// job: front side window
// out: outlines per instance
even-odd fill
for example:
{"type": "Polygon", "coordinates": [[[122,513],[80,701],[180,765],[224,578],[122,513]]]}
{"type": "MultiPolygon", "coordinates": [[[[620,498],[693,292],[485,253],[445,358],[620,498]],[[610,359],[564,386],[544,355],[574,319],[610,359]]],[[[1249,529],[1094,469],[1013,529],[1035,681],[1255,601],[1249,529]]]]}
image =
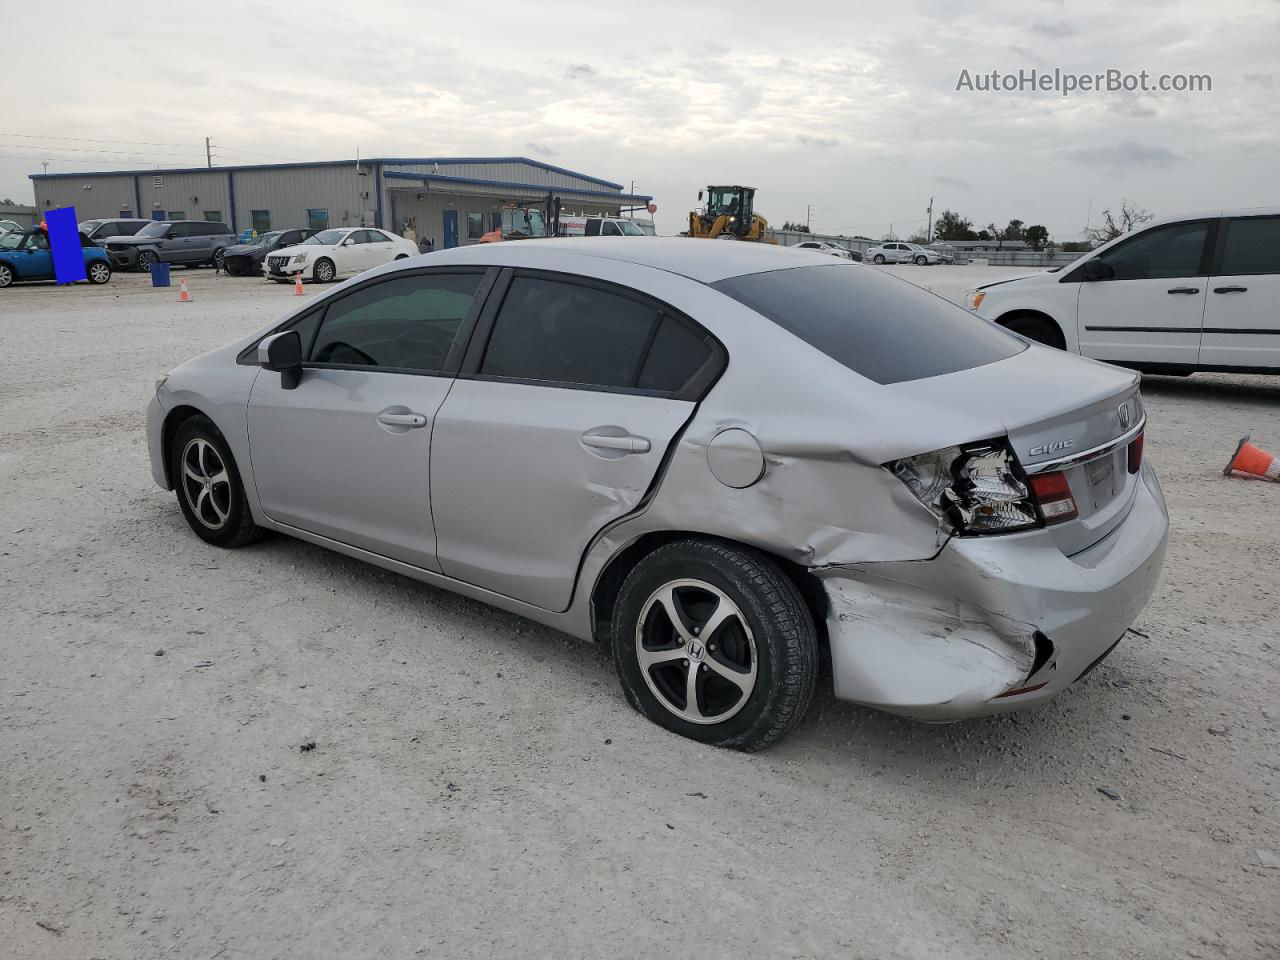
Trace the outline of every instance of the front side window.
{"type": "Polygon", "coordinates": [[[268,210],[250,210],[252,230],[256,234],[261,234],[270,231],[270,215],[268,210]]]}
{"type": "Polygon", "coordinates": [[[601,235],[601,227],[602,221],[595,218],[591,218],[586,221],[584,233],[587,236],[597,236],[601,235]]]}
{"type": "Polygon", "coordinates": [[[308,208],[307,212],[308,224],[308,228],[312,230],[321,231],[327,229],[329,224],[329,214],[327,209],[323,208],[308,208]]]}
{"type": "Polygon", "coordinates": [[[483,236],[484,230],[484,217],[483,213],[469,212],[466,215],[467,234],[466,234],[468,240],[478,240],[483,236]]]}
{"type": "Polygon", "coordinates": [[[655,306],[592,287],[534,277],[517,277],[512,281],[496,320],[479,373],[485,376],[612,388],[636,388],[653,327],[660,315],[655,306]]]}
{"type": "Polygon", "coordinates": [[[632,236],[644,236],[646,235],[640,227],[629,221],[620,221],[616,224],[623,235],[632,236]]]}
{"type": "Polygon", "coordinates": [[[1280,217],[1256,217],[1231,220],[1226,225],[1226,234],[1221,267],[1216,274],[1222,276],[1280,274],[1280,217]]]}
{"type": "Polygon", "coordinates": [[[999,361],[1027,349],[1024,341],[915,285],[876,271],[853,270],[834,262],[829,266],[806,266],[738,276],[711,284],[714,288],[771,320],[806,343],[859,374],[883,385],[947,374],[999,361]]]}
{"type": "Polygon", "coordinates": [[[1204,221],[1171,224],[1151,229],[1101,254],[1096,258],[1110,267],[1113,272],[1109,280],[1131,280],[1188,277],[1201,275],[1201,265],[1209,224],[1204,221]]]}
{"type": "Polygon", "coordinates": [[[621,236],[622,233],[617,224],[612,221],[604,221],[602,230],[601,232],[603,236],[621,236]]]}
{"type": "Polygon", "coordinates": [[[483,273],[415,275],[387,280],[356,291],[332,303],[327,309],[310,354],[312,363],[431,372],[442,372],[452,344],[472,304],[483,273]]]}

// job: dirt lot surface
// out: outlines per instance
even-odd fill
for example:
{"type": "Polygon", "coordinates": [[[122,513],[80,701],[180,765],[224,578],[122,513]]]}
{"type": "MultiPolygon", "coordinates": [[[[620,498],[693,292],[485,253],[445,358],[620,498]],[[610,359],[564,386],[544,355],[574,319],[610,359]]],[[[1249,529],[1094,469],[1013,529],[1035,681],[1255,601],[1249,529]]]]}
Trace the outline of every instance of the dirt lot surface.
{"type": "MultiPolygon", "coordinates": [[[[1042,710],[956,726],[924,726],[820,697],[806,723],[774,750],[745,756],[685,742],[643,721],[623,702],[609,662],[596,650],[509,615],[280,536],[236,553],[207,548],[187,530],[173,498],[149,479],[142,416],[155,378],[183,359],[260,327],[295,304],[289,288],[189,271],[194,303],[125,275],[103,288],[38,286],[0,291],[0,778],[0,956],[17,960],[242,960],[401,957],[1101,958],[1280,957],[1280,647],[1276,602],[1280,485],[1220,476],[1241,434],[1280,451],[1280,380],[1227,376],[1148,379],[1148,454],[1163,478],[1174,525],[1158,594],[1114,655],[1083,682],[1042,710]]],[[[952,296],[1000,268],[900,268],[893,270],[952,296]]]]}

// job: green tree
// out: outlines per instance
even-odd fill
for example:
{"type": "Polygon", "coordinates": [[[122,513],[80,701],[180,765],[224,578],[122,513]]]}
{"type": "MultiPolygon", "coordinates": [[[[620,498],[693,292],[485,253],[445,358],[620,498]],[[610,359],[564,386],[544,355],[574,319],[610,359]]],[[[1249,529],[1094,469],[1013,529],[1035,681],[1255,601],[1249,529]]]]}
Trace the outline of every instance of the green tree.
{"type": "Polygon", "coordinates": [[[1025,240],[1025,232],[1023,227],[1024,221],[1017,219],[1012,219],[1001,233],[1002,239],[1016,242],[1025,240]]]}
{"type": "Polygon", "coordinates": [[[957,212],[950,210],[944,210],[939,216],[935,224],[934,235],[937,240],[952,241],[974,240],[976,236],[972,229],[972,222],[964,218],[957,212]]]}
{"type": "Polygon", "coordinates": [[[1023,241],[1034,250],[1039,251],[1043,250],[1049,240],[1049,233],[1046,227],[1041,224],[1027,226],[1023,232],[1023,241]]]}

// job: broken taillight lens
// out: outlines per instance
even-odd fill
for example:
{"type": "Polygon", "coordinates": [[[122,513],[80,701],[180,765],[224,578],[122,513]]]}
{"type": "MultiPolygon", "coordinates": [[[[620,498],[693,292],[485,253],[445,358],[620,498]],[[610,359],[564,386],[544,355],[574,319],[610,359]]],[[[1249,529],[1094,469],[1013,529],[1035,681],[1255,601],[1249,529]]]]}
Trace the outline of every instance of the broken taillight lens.
{"type": "Polygon", "coordinates": [[[1145,432],[1141,432],[1128,444],[1127,455],[1128,473],[1135,474],[1139,471],[1142,461],[1144,449],[1144,440],[1145,432]]]}
{"type": "Polygon", "coordinates": [[[1047,525],[1074,519],[1079,513],[1066,474],[1060,471],[1036,474],[1028,479],[1047,525]]]}
{"type": "Polygon", "coordinates": [[[1009,532],[1039,526],[1040,516],[1009,448],[1001,440],[961,447],[953,447],[899,460],[887,465],[921,503],[960,534],[983,534],[1009,532]]]}

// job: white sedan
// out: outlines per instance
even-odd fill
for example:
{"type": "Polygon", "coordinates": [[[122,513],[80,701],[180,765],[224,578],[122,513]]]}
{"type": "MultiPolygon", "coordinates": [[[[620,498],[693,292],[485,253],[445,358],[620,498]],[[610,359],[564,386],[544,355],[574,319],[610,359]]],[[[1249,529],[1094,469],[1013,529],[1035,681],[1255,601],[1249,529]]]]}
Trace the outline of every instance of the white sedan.
{"type": "Polygon", "coordinates": [[[813,253],[825,254],[848,260],[856,260],[851,252],[847,249],[831,242],[818,240],[811,240],[796,244],[795,249],[802,250],[813,253]]]}
{"type": "Polygon", "coordinates": [[[418,254],[419,250],[413,242],[379,229],[362,227],[323,230],[297,245],[277,250],[264,259],[262,270],[265,277],[281,282],[289,282],[299,273],[304,280],[327,282],[357,274],[376,266],[418,254]]]}

